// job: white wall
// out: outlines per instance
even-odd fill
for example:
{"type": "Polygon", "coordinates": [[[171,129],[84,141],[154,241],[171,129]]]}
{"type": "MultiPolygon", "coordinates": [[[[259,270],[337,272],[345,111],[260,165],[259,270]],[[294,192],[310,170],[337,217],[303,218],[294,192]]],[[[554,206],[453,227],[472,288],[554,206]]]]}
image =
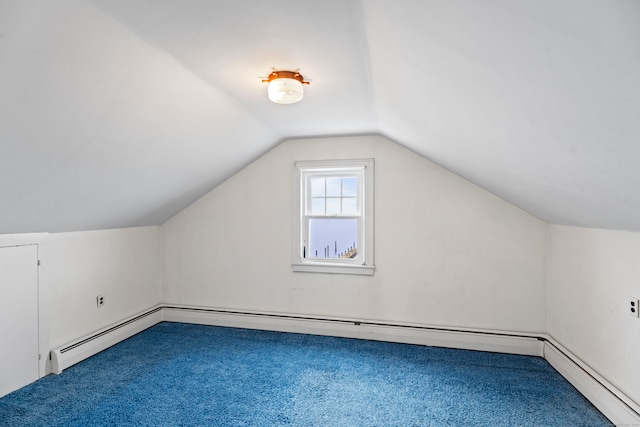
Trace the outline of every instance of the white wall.
{"type": "Polygon", "coordinates": [[[284,142],[176,216],[162,226],[164,279],[163,302],[234,309],[277,312],[514,331],[544,332],[546,301],[545,277],[546,225],[541,221],[406,149],[380,136],[294,140],[284,142]],[[294,160],[316,160],[334,158],[375,158],[375,275],[370,277],[291,272],[292,170],[294,160]]]}
{"type": "Polygon", "coordinates": [[[548,332],[559,342],[636,402],[640,402],[640,370],[637,369],[640,363],[640,320],[628,315],[628,297],[640,298],[640,233],[580,228],[552,225],[549,229],[548,323],[548,332]]]}
{"type": "Polygon", "coordinates": [[[159,227],[141,227],[137,228],[50,234],[41,248],[41,298],[47,309],[50,349],[59,346],[158,304],[161,298],[160,234],[159,227]],[[96,305],[96,297],[99,293],[105,297],[105,304],[99,309],[96,305]]]}

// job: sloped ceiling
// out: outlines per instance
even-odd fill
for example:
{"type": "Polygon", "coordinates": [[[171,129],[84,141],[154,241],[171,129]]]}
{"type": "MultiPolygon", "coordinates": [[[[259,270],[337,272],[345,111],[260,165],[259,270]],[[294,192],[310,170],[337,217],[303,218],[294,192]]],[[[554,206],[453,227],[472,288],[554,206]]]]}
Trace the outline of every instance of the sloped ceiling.
{"type": "Polygon", "coordinates": [[[381,133],[550,223],[640,231],[640,2],[633,0],[362,0],[285,1],[211,0],[0,0],[0,233],[72,231],[160,224],[283,140],[307,136],[381,133]],[[269,103],[261,80],[274,68],[299,70],[309,81],[302,103],[285,106],[269,103]]]}

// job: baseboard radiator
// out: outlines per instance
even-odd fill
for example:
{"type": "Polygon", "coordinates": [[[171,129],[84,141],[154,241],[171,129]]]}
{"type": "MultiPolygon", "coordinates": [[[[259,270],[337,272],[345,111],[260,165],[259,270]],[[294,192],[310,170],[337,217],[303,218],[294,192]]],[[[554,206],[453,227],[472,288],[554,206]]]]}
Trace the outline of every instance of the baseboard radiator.
{"type": "Polygon", "coordinates": [[[157,307],[147,311],[89,335],[51,351],[50,355],[51,363],[51,373],[60,374],[63,370],[116,344],[162,321],[162,307],[157,307]]]}
{"type": "Polygon", "coordinates": [[[299,333],[313,334],[434,346],[537,356],[545,359],[616,425],[640,426],[640,406],[546,334],[518,334],[496,331],[456,329],[407,324],[385,323],[352,319],[311,317],[276,313],[235,311],[231,310],[185,306],[162,305],[154,308],[54,350],[50,354],[52,372],[58,374],[69,367],[162,321],[299,333]]]}
{"type": "Polygon", "coordinates": [[[549,337],[545,342],[543,358],[610,420],[617,426],[640,426],[640,405],[631,399],[616,387],[579,359],[569,351],[553,339],[549,337]]]}
{"type": "Polygon", "coordinates": [[[245,328],[262,330],[332,336],[452,348],[537,356],[543,356],[543,346],[539,338],[535,336],[505,332],[480,330],[468,330],[401,323],[388,323],[357,319],[319,317],[263,312],[245,312],[222,309],[202,308],[179,306],[164,306],[164,321],[245,328]]]}

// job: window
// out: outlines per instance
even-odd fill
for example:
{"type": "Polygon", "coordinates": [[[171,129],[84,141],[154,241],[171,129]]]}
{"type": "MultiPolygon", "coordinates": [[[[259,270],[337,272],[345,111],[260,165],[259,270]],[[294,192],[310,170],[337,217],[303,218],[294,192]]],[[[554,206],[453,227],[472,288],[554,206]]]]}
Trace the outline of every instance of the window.
{"type": "Polygon", "coordinates": [[[351,160],[295,162],[294,189],[295,210],[294,214],[293,271],[371,275],[374,273],[373,254],[373,159],[351,160]]]}

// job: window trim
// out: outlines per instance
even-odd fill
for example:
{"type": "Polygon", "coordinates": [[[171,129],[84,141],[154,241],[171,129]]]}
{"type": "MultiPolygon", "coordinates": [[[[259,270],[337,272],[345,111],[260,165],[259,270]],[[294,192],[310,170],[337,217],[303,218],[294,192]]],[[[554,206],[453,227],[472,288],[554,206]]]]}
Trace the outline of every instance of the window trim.
{"type": "Polygon", "coordinates": [[[374,159],[358,159],[351,160],[295,161],[293,171],[293,189],[292,198],[293,202],[292,259],[292,269],[296,272],[315,272],[339,274],[373,275],[375,270],[374,261],[374,217],[373,213],[374,201],[374,159]],[[305,206],[307,194],[304,188],[306,176],[315,173],[339,174],[341,169],[348,173],[358,169],[358,174],[362,174],[362,209],[358,240],[362,248],[359,248],[359,256],[357,261],[343,260],[335,260],[328,261],[303,257],[304,243],[304,237],[306,229],[305,214],[305,206]]]}

